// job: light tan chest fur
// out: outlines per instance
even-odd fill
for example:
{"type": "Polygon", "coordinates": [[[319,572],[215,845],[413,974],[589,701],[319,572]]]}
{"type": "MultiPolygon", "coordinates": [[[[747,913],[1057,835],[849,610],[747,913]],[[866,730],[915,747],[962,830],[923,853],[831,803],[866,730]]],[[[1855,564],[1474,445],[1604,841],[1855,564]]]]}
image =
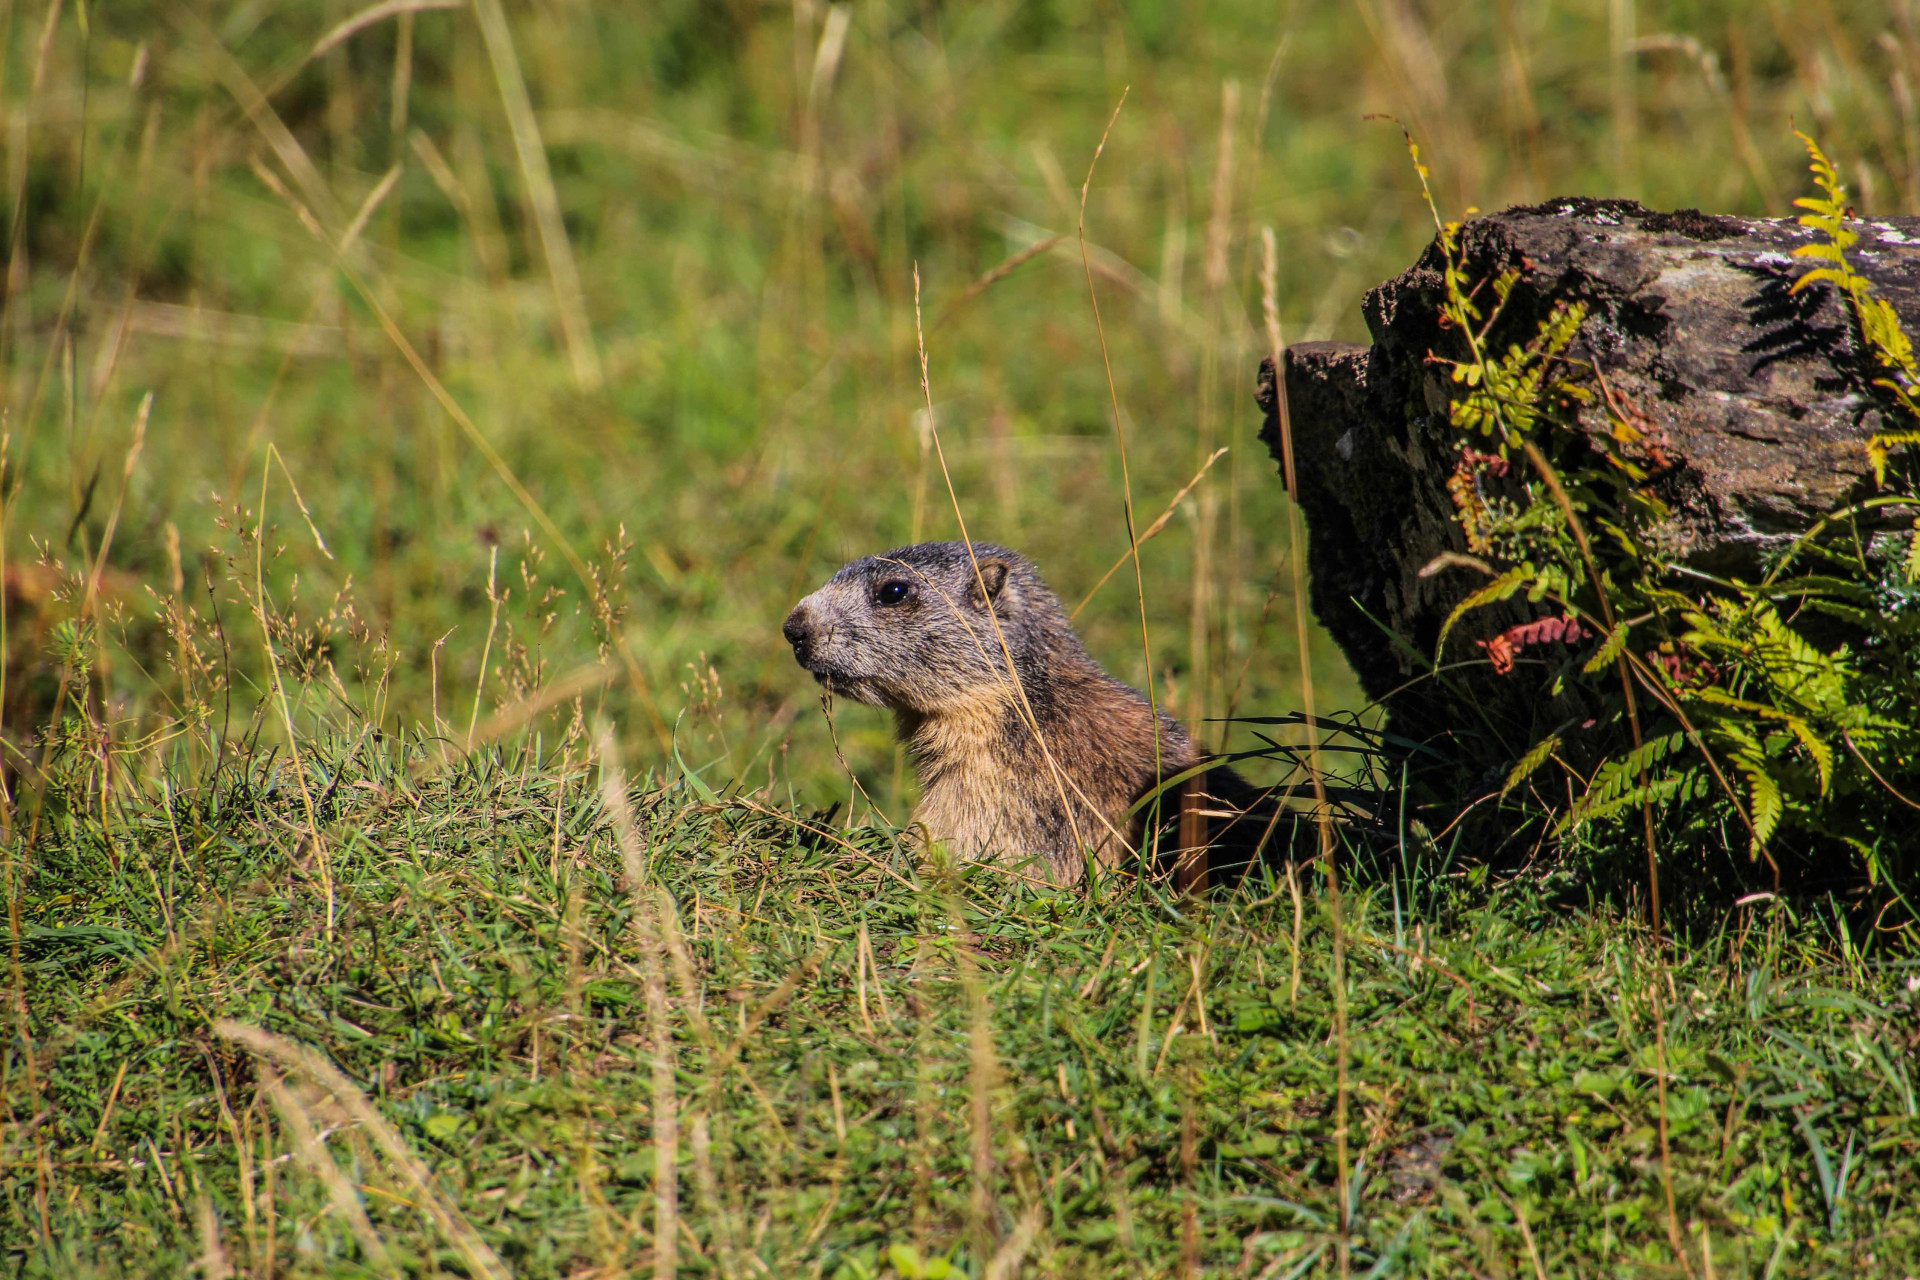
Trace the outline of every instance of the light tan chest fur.
{"type": "Polygon", "coordinates": [[[920,768],[924,789],[913,819],[926,828],[929,838],[944,843],[963,857],[975,858],[1004,850],[1024,833],[1011,829],[1007,800],[1016,795],[1018,765],[1006,748],[1004,724],[1012,695],[996,692],[921,719],[907,737],[920,768]]]}
{"type": "Polygon", "coordinates": [[[1033,857],[1039,860],[1037,869],[1063,882],[1077,881],[1083,869],[1080,842],[1092,844],[1103,866],[1118,861],[1128,846],[1119,831],[1126,802],[1087,795],[1056,756],[1052,764],[1039,749],[1016,750],[1009,745],[1007,723],[1011,694],[986,697],[918,721],[907,736],[919,766],[924,791],[913,817],[933,839],[963,857],[1017,863],[1033,857]],[[1066,829],[1041,817],[1056,815],[1063,804],[1074,817],[1066,829]]]}

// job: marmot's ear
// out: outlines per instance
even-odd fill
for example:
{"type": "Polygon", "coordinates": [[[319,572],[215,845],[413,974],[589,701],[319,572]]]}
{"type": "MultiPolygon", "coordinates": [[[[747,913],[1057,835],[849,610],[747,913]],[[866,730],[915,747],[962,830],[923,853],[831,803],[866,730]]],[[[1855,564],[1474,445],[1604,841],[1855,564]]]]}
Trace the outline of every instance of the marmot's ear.
{"type": "Polygon", "coordinates": [[[995,558],[980,558],[978,562],[978,578],[968,573],[968,600],[976,608],[983,607],[987,601],[997,600],[1008,578],[1009,566],[1005,561],[995,558]],[[981,594],[982,583],[986,590],[985,599],[981,594]]]}

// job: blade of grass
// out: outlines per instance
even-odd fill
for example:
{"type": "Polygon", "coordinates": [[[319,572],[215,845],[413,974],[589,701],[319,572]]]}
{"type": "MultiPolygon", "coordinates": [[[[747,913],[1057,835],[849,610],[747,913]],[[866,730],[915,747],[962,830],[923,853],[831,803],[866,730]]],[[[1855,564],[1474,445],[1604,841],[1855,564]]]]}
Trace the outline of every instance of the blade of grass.
{"type": "Polygon", "coordinates": [[[326,1188],[333,1211],[347,1226],[359,1245],[368,1267],[380,1275],[397,1278],[402,1274],[361,1204],[360,1199],[334,1159],[302,1102],[285,1086],[271,1066],[264,1067],[260,1083],[286,1127],[293,1146],[293,1155],[300,1165],[326,1188]]]}
{"type": "Polygon", "coordinates": [[[1123,420],[1104,327],[1085,230],[1087,200],[1096,168],[1130,91],[1124,88],[1093,153],[1080,193],[1076,231],[1092,314],[1095,322],[1114,427],[1117,452],[1121,468],[1123,508],[1136,585],[1146,690],[1154,732],[1154,775],[1157,779],[1164,773],[1157,692],[1149,634],[1142,573],[1123,420]]]}
{"type": "MultiPolygon", "coordinates": [[[[1336,1263],[1342,1279],[1350,1274],[1349,1159],[1348,1111],[1349,1107],[1347,1001],[1345,973],[1346,952],[1332,822],[1319,754],[1320,735],[1308,728],[1308,767],[1314,792],[1320,860],[1325,870],[1332,941],[1331,960],[1336,1051],[1336,1193],[1339,1212],[1336,1263]]],[[[1289,559],[1295,608],[1296,637],[1302,709],[1309,727],[1316,717],[1308,611],[1308,587],[1304,559],[1305,534],[1300,513],[1277,294],[1277,246],[1271,227],[1262,227],[1262,308],[1274,383],[1274,395],[1282,449],[1282,469],[1288,501],[1289,559]]]]}
{"type": "MultiPolygon", "coordinates": [[[[372,289],[353,267],[342,260],[337,267],[372,313],[386,335],[439,404],[558,549],[590,597],[595,589],[595,576],[547,512],[422,357],[372,289]]],[[[624,634],[617,637],[616,651],[621,658],[633,690],[665,751],[672,752],[672,735],[624,634]]],[[[310,213],[301,208],[284,186],[270,183],[281,197],[302,214],[302,220],[323,243],[333,244],[333,238],[310,213]]]]}
{"type": "Polygon", "coordinates": [[[556,304],[577,385],[586,392],[599,389],[604,374],[588,320],[579,273],[564,223],[547,156],[501,0],[471,0],[494,71],[555,294],[556,304]]]}
{"type": "Polygon", "coordinates": [[[307,53],[305,61],[310,61],[323,55],[358,32],[391,17],[399,17],[427,11],[464,8],[469,0],[382,0],[342,20],[321,37],[307,53]]]}
{"type": "MultiPolygon", "coordinates": [[[[1006,665],[1007,680],[1017,700],[1019,715],[1040,749],[1062,804],[1062,809],[1075,845],[1085,848],[1088,844],[1080,830],[1074,807],[1067,793],[1071,783],[1057,762],[1028,699],[985,582],[948,467],[933,410],[926,346],[921,318],[921,281],[917,262],[913,265],[914,313],[920,376],[928,430],[974,578],[975,588],[984,602],[989,623],[1006,665]]],[[[1117,848],[1125,845],[1124,837],[1104,820],[1098,807],[1088,801],[1086,810],[1106,825],[1117,848]]],[[[948,602],[984,657],[986,650],[956,602],[948,602]]]]}
{"type": "Polygon", "coordinates": [[[679,1106],[675,1081],[676,1063],[665,988],[666,946],[656,908],[645,888],[649,881],[646,851],[633,819],[625,776],[610,727],[601,725],[596,750],[601,763],[603,803],[611,816],[633,907],[631,926],[639,943],[652,1065],[652,1126],[655,1157],[654,1170],[653,1273],[657,1280],[671,1280],[676,1273],[679,1227],[677,1167],[679,1106]]]}
{"type": "MultiPolygon", "coordinates": [[[[1229,452],[1229,447],[1223,446],[1216,449],[1203,463],[1200,468],[1171,498],[1162,512],[1139,537],[1138,543],[1143,544],[1158,535],[1167,525],[1183,500],[1201,481],[1219,458],[1229,452]]],[[[1075,619],[1114,575],[1127,564],[1133,553],[1131,549],[1122,553],[1072,610],[1070,620],[1075,619]]]]}
{"type": "MultiPolygon", "coordinates": [[[[1650,985],[1656,1053],[1657,1112],[1663,1186],[1669,1242],[1688,1277],[1694,1272],[1680,1227],[1673,1184],[1667,1090],[1667,1060],[1660,985],[1666,972],[1660,908],[1658,861],[1652,803],[1647,796],[1647,766],[1642,748],[1643,737],[1632,677],[1623,645],[1615,660],[1624,697],[1635,755],[1640,759],[1638,780],[1647,860],[1649,917],[1656,979],[1650,985]]],[[[1584,527],[1555,471],[1533,440],[1522,440],[1525,453],[1567,521],[1596,592],[1609,635],[1616,626],[1604,577],[1599,574],[1584,527]]]]}

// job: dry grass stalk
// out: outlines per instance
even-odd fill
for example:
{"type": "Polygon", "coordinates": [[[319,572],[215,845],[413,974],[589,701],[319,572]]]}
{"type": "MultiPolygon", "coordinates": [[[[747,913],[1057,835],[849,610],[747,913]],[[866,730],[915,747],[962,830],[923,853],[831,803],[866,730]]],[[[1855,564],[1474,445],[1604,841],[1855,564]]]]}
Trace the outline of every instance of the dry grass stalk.
{"type": "MultiPolygon", "coordinates": [[[[1164,510],[1140,536],[1136,545],[1143,545],[1162,531],[1170,521],[1182,501],[1201,481],[1219,458],[1230,451],[1223,445],[1207,457],[1199,469],[1169,500],[1164,510]]],[[[1078,616],[1112,577],[1127,564],[1134,552],[1132,548],[1119,557],[1084,596],[1071,612],[1070,619],[1078,616]]]]}
{"type": "Polygon", "coordinates": [[[1014,1228],[991,1257],[983,1274],[983,1280],[1011,1280],[1018,1275],[1021,1263],[1039,1235],[1045,1219],[1045,1206],[1038,1204],[1031,1206],[1017,1221],[1014,1228]]]}
{"type": "Polygon", "coordinates": [[[216,1036],[241,1045],[272,1066],[298,1073],[325,1091],[350,1119],[362,1127],[385,1158],[389,1168],[413,1194],[416,1203],[443,1236],[461,1256],[472,1274],[490,1280],[508,1280],[510,1272],[470,1224],[444,1201],[428,1169],[384,1117],[338,1068],[312,1049],[253,1026],[222,1018],[211,1027],[216,1036]]]}
{"type": "Polygon", "coordinates": [[[969,1005],[969,1099],[971,1182],[969,1208],[974,1243],[979,1256],[988,1257],[997,1249],[995,1213],[998,1167],[994,1157],[992,1123],[993,1099],[998,1079],[998,1064],[993,1042],[991,1011],[975,962],[965,939],[964,917],[954,909],[955,953],[959,976],[969,1005]]]}
{"type": "MultiPolygon", "coordinates": [[[[255,173],[286,201],[310,232],[335,253],[335,266],[374,315],[385,335],[439,404],[565,558],[590,598],[595,590],[595,577],[569,540],[437,376],[391,316],[390,310],[348,259],[351,242],[331,234],[324,219],[300,203],[261,166],[255,164],[255,173]]],[[[292,149],[281,159],[291,166],[295,160],[313,168],[273,111],[236,66],[232,69],[238,81],[232,87],[237,96],[251,91],[249,115],[270,141],[283,136],[292,149]]],[[[633,691],[663,748],[671,749],[673,739],[636,659],[623,635],[616,646],[633,691]]],[[[233,60],[222,50],[223,66],[233,60]]],[[[333,205],[329,193],[324,206],[333,205]]]]}
{"type": "Polygon", "coordinates": [[[196,1225],[201,1243],[200,1274],[204,1280],[228,1280],[234,1273],[221,1237],[218,1219],[209,1196],[203,1190],[196,1200],[196,1225]]]}
{"type": "Polygon", "coordinates": [[[307,55],[307,61],[317,59],[358,32],[390,17],[406,18],[416,13],[434,10],[465,8],[466,0],[385,0],[358,12],[341,21],[318,40],[307,55]]]}
{"type": "MultiPolygon", "coordinates": [[[[260,631],[260,642],[264,651],[270,693],[281,715],[287,735],[287,746],[299,788],[308,829],[308,846],[318,862],[321,883],[326,903],[326,934],[331,939],[336,920],[336,903],[330,852],[318,825],[318,816],[300,747],[300,740],[272,636],[265,584],[267,497],[273,461],[279,457],[277,449],[271,445],[263,467],[258,521],[253,532],[255,559],[252,601],[260,631]]],[[[305,514],[305,503],[299,501],[295,488],[296,500],[305,514]]],[[[288,487],[293,488],[292,476],[287,473],[288,487]]],[[[283,475],[287,469],[281,459],[283,475]]]]}
{"type": "Polygon", "coordinates": [[[1006,259],[983,274],[945,306],[931,327],[936,332],[967,304],[998,282],[1008,277],[1028,262],[1054,248],[1066,239],[1065,233],[1057,233],[1048,236],[1012,254],[1006,259]]]}
{"type": "MultiPolygon", "coordinates": [[[[333,1212],[345,1223],[359,1245],[369,1268],[384,1276],[397,1277],[402,1274],[361,1204],[358,1194],[327,1150],[323,1136],[309,1116],[307,1104],[288,1089],[272,1066],[263,1062],[260,1072],[260,1085],[280,1115],[291,1139],[294,1157],[305,1170],[326,1188],[333,1212]]],[[[217,1248],[207,1229],[212,1223],[203,1225],[203,1251],[217,1248]]]]}
{"type": "Polygon", "coordinates": [[[487,595],[489,606],[489,621],[476,678],[476,685],[466,738],[467,749],[471,751],[474,745],[476,727],[481,706],[489,659],[498,624],[501,599],[497,588],[498,542],[489,544],[487,595]]]}
{"type": "MultiPolygon", "coordinates": [[[[1195,435],[1196,463],[1204,469],[1219,431],[1223,350],[1238,353],[1237,324],[1228,300],[1229,264],[1232,230],[1235,156],[1234,139],[1240,108],[1239,81],[1227,77],[1222,83],[1216,161],[1211,187],[1211,211],[1204,242],[1202,275],[1207,294],[1199,407],[1195,435]]],[[[1216,578],[1216,546],[1220,504],[1213,489],[1203,489],[1195,500],[1190,581],[1188,660],[1190,687],[1181,710],[1197,729],[1213,716],[1219,663],[1213,644],[1214,619],[1219,593],[1216,578]]]]}
{"type": "MultiPolygon", "coordinates": [[[[921,315],[921,283],[917,262],[913,267],[914,315],[920,377],[929,435],[949,496],[950,502],[980,597],[987,602],[987,616],[1006,667],[1022,721],[1039,745],[1057,791],[1074,843],[1086,848],[1089,842],[1079,829],[1075,811],[1066,791],[1072,784],[1057,764],[1027,697],[981,572],[941,442],[931,396],[927,352],[921,315]]],[[[1097,807],[1089,803],[1086,809],[1108,827],[1108,836],[1122,846],[1126,840],[1100,813],[1097,807]]],[[[986,649],[961,611],[955,612],[984,656],[986,649]]]]}
{"type": "Polygon", "coordinates": [[[143,396],[133,424],[131,442],[124,460],[121,485],[110,513],[92,569],[88,576],[86,592],[77,616],[84,620],[90,615],[97,598],[101,579],[124,505],[134,470],[144,446],[153,403],[153,394],[150,390],[143,396]]]}
{"type": "Polygon", "coordinates": [[[678,1122],[679,1106],[675,1081],[675,1056],[665,982],[666,949],[656,903],[644,888],[649,882],[645,851],[629,803],[627,785],[610,728],[602,726],[597,748],[602,768],[602,795],[619,843],[623,870],[634,907],[632,926],[640,949],[652,1063],[652,1120],[655,1155],[655,1195],[653,1229],[653,1273],[657,1280],[669,1280],[676,1273],[679,1228],[677,1188],[678,1122]]]}
{"type": "Polygon", "coordinates": [[[1193,1098],[1194,1080],[1191,1064],[1182,1064],[1180,1075],[1180,1116],[1179,1150],[1182,1187],[1181,1217],[1180,1274],[1183,1280],[1190,1280],[1200,1274],[1200,1245],[1197,1216],[1195,1176],[1198,1164],[1197,1127],[1193,1098]]]}
{"type": "MultiPolygon", "coordinates": [[[[35,55],[29,90],[24,104],[11,112],[9,150],[14,160],[10,197],[10,233],[7,271],[3,291],[9,298],[24,295],[28,282],[28,260],[22,251],[26,221],[26,190],[30,169],[26,163],[33,116],[32,105],[40,101],[51,49],[63,6],[62,0],[49,0],[35,55]]],[[[16,309],[9,305],[0,314],[0,351],[8,350],[16,309]]]]}
{"type": "Polygon", "coordinates": [[[1637,189],[1637,176],[1634,171],[1637,160],[1637,133],[1635,0],[1609,0],[1609,45],[1611,78],[1612,156],[1615,189],[1621,194],[1629,194],[1637,189]]]}
{"type": "MultiPolygon", "coordinates": [[[[1335,1170],[1338,1220],[1337,1265],[1343,1279],[1350,1272],[1349,1059],[1344,934],[1334,838],[1320,758],[1312,669],[1307,581],[1304,560],[1305,535],[1298,502],[1288,502],[1290,566],[1295,606],[1296,644],[1300,669],[1300,696],[1306,725],[1308,764],[1314,794],[1320,856],[1326,878],[1332,947],[1331,961],[1336,1052],[1335,1170]]],[[[1284,353],[1277,298],[1277,248],[1271,226],[1262,229],[1262,309],[1273,370],[1285,486],[1290,498],[1298,491],[1286,388],[1284,353]]]]}
{"type": "Polygon", "coordinates": [[[1085,229],[1087,199],[1097,166],[1114,126],[1126,101],[1128,90],[1124,89],[1093,153],[1080,191],[1076,232],[1092,314],[1095,322],[1109,398],[1122,477],[1122,497],[1130,556],[1134,569],[1139,616],[1145,689],[1155,728],[1155,777],[1162,773],[1161,742],[1158,730],[1159,709],[1149,634],[1144,585],[1139,556],[1140,541],[1135,518],[1123,420],[1096,289],[1085,229]]]}
{"type": "MultiPolygon", "coordinates": [[[[1649,798],[1642,728],[1627,656],[1623,647],[1614,660],[1622,687],[1635,755],[1641,759],[1637,783],[1642,795],[1641,808],[1646,855],[1649,914],[1655,980],[1649,987],[1653,1016],[1660,1164],[1669,1242],[1684,1271],[1690,1276],[1694,1273],[1680,1226],[1673,1184],[1667,1092],[1667,1068],[1663,1012],[1660,997],[1660,979],[1664,974],[1665,951],[1662,933],[1657,847],[1652,802],[1649,798]]],[[[1561,482],[1540,449],[1531,441],[1524,441],[1525,454],[1569,525],[1592,582],[1602,582],[1584,527],[1561,482]]],[[[1610,635],[1617,627],[1607,591],[1597,593],[1604,625],[1610,635]]]]}

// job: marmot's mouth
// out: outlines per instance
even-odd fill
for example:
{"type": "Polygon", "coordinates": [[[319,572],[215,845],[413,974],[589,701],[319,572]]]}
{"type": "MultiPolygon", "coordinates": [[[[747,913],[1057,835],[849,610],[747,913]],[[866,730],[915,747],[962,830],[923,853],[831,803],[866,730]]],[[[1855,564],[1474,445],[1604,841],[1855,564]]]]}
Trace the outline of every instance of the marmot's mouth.
{"type": "Polygon", "coordinates": [[[834,668],[821,666],[810,666],[806,668],[819,685],[829,694],[869,705],[888,705],[874,690],[868,678],[834,668]]]}
{"type": "Polygon", "coordinates": [[[803,667],[816,681],[830,692],[840,692],[835,687],[836,679],[843,686],[853,678],[847,673],[823,664],[802,663],[803,667]]]}

